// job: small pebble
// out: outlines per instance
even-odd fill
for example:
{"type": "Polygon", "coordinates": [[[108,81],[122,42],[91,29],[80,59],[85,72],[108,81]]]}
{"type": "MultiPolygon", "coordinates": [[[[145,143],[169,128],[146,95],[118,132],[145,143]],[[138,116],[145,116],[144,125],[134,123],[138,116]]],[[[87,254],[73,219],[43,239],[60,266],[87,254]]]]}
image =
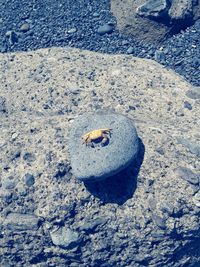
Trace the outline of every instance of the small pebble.
{"type": "Polygon", "coordinates": [[[33,175],[29,173],[25,174],[24,180],[25,184],[29,187],[33,185],[35,183],[35,179],[33,175]]]}
{"type": "Polygon", "coordinates": [[[25,23],[20,26],[20,31],[23,32],[27,32],[30,28],[30,27],[29,23],[25,23]]]}
{"type": "Polygon", "coordinates": [[[188,101],[184,101],[184,108],[187,108],[188,110],[192,110],[192,106],[188,101]]]}
{"type": "Polygon", "coordinates": [[[23,159],[28,162],[34,162],[36,159],[35,155],[32,153],[27,152],[27,153],[24,154],[23,159]]]}
{"type": "Polygon", "coordinates": [[[127,50],[127,54],[133,54],[134,52],[134,48],[133,47],[129,47],[127,50]]]}
{"type": "Polygon", "coordinates": [[[99,27],[97,31],[98,34],[103,35],[107,33],[107,34],[111,34],[113,32],[114,28],[113,26],[107,23],[108,24],[105,24],[99,27]]]}
{"type": "Polygon", "coordinates": [[[8,176],[10,177],[3,178],[2,181],[2,188],[7,189],[14,189],[16,185],[16,178],[15,180],[13,176],[8,176]]]}
{"type": "Polygon", "coordinates": [[[50,234],[52,241],[54,245],[59,246],[64,248],[68,248],[77,246],[80,241],[79,234],[76,232],[71,230],[71,229],[65,227],[61,227],[59,228],[54,230],[50,232],[50,234]]]}
{"type": "Polygon", "coordinates": [[[200,208],[200,191],[198,191],[194,196],[192,199],[194,204],[198,207],[200,208]]]}
{"type": "Polygon", "coordinates": [[[77,32],[76,31],[78,30],[75,28],[71,28],[71,29],[66,32],[70,34],[77,32]]]}

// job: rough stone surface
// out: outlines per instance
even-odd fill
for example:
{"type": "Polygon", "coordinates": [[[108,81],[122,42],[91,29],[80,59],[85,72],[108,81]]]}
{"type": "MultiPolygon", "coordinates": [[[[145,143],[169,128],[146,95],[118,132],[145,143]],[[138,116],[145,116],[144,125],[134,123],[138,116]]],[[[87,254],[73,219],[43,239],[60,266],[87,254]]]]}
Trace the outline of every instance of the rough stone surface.
{"type": "Polygon", "coordinates": [[[169,267],[198,266],[200,259],[200,206],[199,187],[194,177],[199,174],[200,167],[199,156],[182,143],[178,142],[177,138],[181,138],[199,146],[199,132],[200,126],[199,99],[190,98],[185,94],[193,88],[176,74],[164,68],[156,62],[122,55],[107,55],[67,48],[53,48],[24,53],[0,54],[0,93],[6,104],[6,112],[1,112],[0,121],[0,178],[14,176],[17,182],[15,186],[8,189],[3,188],[0,182],[0,266],[38,266],[42,267],[51,266],[106,266],[130,266],[139,267],[144,266],[169,267]],[[102,110],[111,110],[124,115],[134,121],[137,132],[141,140],[140,162],[124,170],[111,179],[89,184],[78,181],[71,172],[68,149],[70,129],[74,120],[87,112],[95,112],[102,110]],[[50,233],[57,227],[71,229],[81,237],[81,242],[74,247],[64,248],[53,244],[50,233]],[[23,231],[15,227],[16,221],[8,217],[11,213],[30,214],[39,218],[38,227],[35,222],[32,230],[28,230],[31,221],[23,226],[23,231]],[[187,174],[181,176],[174,170],[179,167],[187,168],[193,173],[190,179],[183,179],[187,174]],[[35,177],[35,185],[28,187],[24,182],[24,177],[27,172],[35,177]],[[192,106],[192,110],[184,108],[184,101],[189,101],[192,106]],[[11,223],[11,228],[3,221],[11,223]]]}
{"type": "Polygon", "coordinates": [[[102,112],[102,114],[86,114],[76,119],[72,127],[70,134],[69,149],[73,174],[79,179],[85,181],[98,181],[118,173],[132,163],[138,154],[139,145],[137,133],[132,121],[124,116],[118,114],[106,112],[102,112]],[[95,129],[102,129],[105,128],[112,128],[110,136],[104,146],[101,145],[101,138],[96,144],[94,143],[86,145],[81,137],[82,135],[95,129]]]}
{"type": "Polygon", "coordinates": [[[54,245],[59,246],[65,248],[67,248],[71,246],[76,246],[76,244],[80,242],[80,239],[78,233],[71,230],[72,229],[67,229],[64,227],[60,227],[62,228],[55,229],[55,230],[50,232],[51,238],[54,245]]]}
{"type": "Polygon", "coordinates": [[[164,0],[135,0],[137,1],[129,0],[111,0],[111,10],[117,20],[117,24],[118,28],[122,34],[126,35],[130,35],[139,40],[146,43],[157,44],[188,26],[189,26],[196,20],[200,17],[200,3],[196,1],[189,0],[185,0],[181,1],[177,0],[168,1],[164,0]]]}
{"type": "Polygon", "coordinates": [[[9,229],[15,232],[16,231],[37,230],[38,228],[39,218],[36,217],[36,216],[29,214],[13,213],[9,213],[4,222],[4,226],[9,229]]]}

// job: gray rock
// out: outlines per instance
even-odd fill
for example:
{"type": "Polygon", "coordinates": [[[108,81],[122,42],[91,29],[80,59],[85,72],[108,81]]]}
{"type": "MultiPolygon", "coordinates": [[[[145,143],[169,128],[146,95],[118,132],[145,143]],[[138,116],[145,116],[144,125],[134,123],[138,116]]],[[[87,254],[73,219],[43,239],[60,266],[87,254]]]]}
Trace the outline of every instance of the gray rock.
{"type": "Polygon", "coordinates": [[[54,230],[50,232],[50,234],[52,241],[54,245],[59,246],[65,248],[67,248],[77,246],[80,241],[80,238],[78,233],[68,228],[62,227],[59,228],[54,230]]]}
{"type": "Polygon", "coordinates": [[[103,35],[107,33],[108,34],[112,33],[114,29],[113,25],[105,24],[101,26],[100,26],[97,31],[98,34],[103,35]]]}
{"type": "Polygon", "coordinates": [[[89,113],[79,117],[75,120],[70,133],[69,145],[69,149],[71,161],[72,173],[79,179],[85,181],[100,180],[106,178],[115,174],[127,167],[136,157],[139,149],[137,133],[132,121],[128,118],[119,114],[111,113],[103,113],[95,114],[89,113]],[[93,147],[84,143],[81,137],[84,134],[92,130],[103,128],[111,128],[111,135],[106,145],[102,146],[100,138],[99,143],[94,143],[93,147]]]}
{"type": "Polygon", "coordinates": [[[16,179],[15,180],[13,176],[8,176],[10,177],[3,178],[2,181],[2,188],[7,189],[14,189],[16,185],[17,182],[16,179]]]}
{"type": "Polygon", "coordinates": [[[194,100],[199,99],[200,99],[200,87],[193,87],[193,88],[187,91],[186,96],[187,96],[192,99],[196,99],[194,100]]]}
{"type": "Polygon", "coordinates": [[[163,12],[167,12],[167,1],[165,0],[147,0],[143,5],[139,6],[136,12],[138,15],[146,17],[153,17],[158,18],[163,12]]]}
{"type": "Polygon", "coordinates": [[[192,17],[193,13],[193,0],[181,0],[183,1],[177,0],[173,0],[170,8],[168,13],[171,19],[176,20],[182,20],[186,19],[190,17],[192,17]]]}
{"type": "Polygon", "coordinates": [[[6,105],[6,98],[1,96],[0,97],[0,113],[6,113],[7,112],[6,105]]]}
{"type": "Polygon", "coordinates": [[[185,167],[179,167],[174,170],[174,171],[177,175],[179,177],[182,179],[187,181],[192,184],[197,185],[199,184],[199,175],[194,173],[189,169],[185,167]]]}
{"type": "Polygon", "coordinates": [[[67,33],[71,34],[77,32],[77,29],[76,28],[72,28],[68,30],[67,33]]]}
{"type": "Polygon", "coordinates": [[[198,145],[198,144],[187,139],[186,139],[179,137],[177,139],[178,143],[183,145],[184,146],[193,154],[194,154],[199,157],[200,155],[200,145],[198,145]]]}
{"type": "Polygon", "coordinates": [[[132,46],[127,49],[127,54],[133,54],[134,52],[134,48],[132,46]]]}
{"type": "Polygon", "coordinates": [[[34,215],[30,214],[13,213],[9,213],[4,222],[4,226],[8,229],[14,231],[20,231],[33,230],[37,230],[38,228],[39,218],[34,215]]]}
{"type": "Polygon", "coordinates": [[[35,155],[32,153],[26,152],[23,157],[23,159],[29,163],[31,163],[35,161],[36,159],[35,155]]]}
{"type": "Polygon", "coordinates": [[[27,32],[30,28],[30,27],[29,23],[23,23],[20,27],[20,31],[23,32],[27,32]]]}
{"type": "Polygon", "coordinates": [[[33,175],[29,173],[25,174],[24,180],[25,184],[29,187],[33,185],[35,183],[35,179],[33,175]]]}
{"type": "Polygon", "coordinates": [[[184,108],[187,108],[188,110],[192,110],[192,106],[188,101],[184,101],[184,108]]]}

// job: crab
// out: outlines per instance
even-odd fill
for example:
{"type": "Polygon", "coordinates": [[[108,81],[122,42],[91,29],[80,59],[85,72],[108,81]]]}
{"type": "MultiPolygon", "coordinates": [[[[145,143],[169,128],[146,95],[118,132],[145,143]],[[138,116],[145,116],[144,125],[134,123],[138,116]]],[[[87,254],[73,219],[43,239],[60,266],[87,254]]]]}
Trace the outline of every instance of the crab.
{"type": "Polygon", "coordinates": [[[101,128],[103,129],[99,129],[93,130],[89,132],[88,132],[81,137],[83,139],[83,143],[87,144],[86,145],[90,144],[94,147],[93,143],[91,142],[95,141],[98,141],[99,138],[101,144],[103,145],[107,142],[109,138],[108,139],[108,134],[110,137],[112,129],[110,128],[101,128]]]}

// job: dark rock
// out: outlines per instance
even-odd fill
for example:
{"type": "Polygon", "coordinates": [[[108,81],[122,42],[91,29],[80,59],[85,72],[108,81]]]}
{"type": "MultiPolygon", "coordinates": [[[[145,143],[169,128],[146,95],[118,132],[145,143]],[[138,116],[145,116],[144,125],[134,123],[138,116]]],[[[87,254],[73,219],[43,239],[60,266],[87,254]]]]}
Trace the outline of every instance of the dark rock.
{"type": "Polygon", "coordinates": [[[157,18],[163,15],[163,13],[167,13],[167,6],[168,8],[167,1],[165,0],[148,0],[142,5],[137,8],[137,14],[141,16],[153,18],[157,18]]]}
{"type": "Polygon", "coordinates": [[[157,147],[155,151],[161,155],[164,155],[165,153],[163,148],[161,147],[158,148],[157,147]]]}
{"type": "Polygon", "coordinates": [[[35,179],[33,175],[29,173],[25,174],[24,180],[25,184],[29,187],[33,185],[35,183],[35,179]]]}
{"type": "Polygon", "coordinates": [[[12,45],[14,45],[17,41],[18,43],[18,36],[16,32],[14,31],[9,31],[7,32],[6,33],[6,38],[7,36],[9,40],[9,44],[12,45]]]}
{"type": "Polygon", "coordinates": [[[28,162],[30,163],[35,161],[36,159],[35,155],[32,153],[27,152],[27,153],[24,154],[23,159],[28,162]]]}
{"type": "Polygon", "coordinates": [[[108,24],[103,24],[105,25],[100,26],[97,31],[98,34],[103,35],[107,33],[107,34],[111,34],[113,32],[114,28],[113,26],[108,24]]]}
{"type": "Polygon", "coordinates": [[[155,52],[155,60],[161,63],[164,63],[165,61],[165,53],[163,51],[157,50],[155,52]]]}
{"type": "Polygon", "coordinates": [[[7,189],[14,189],[16,185],[17,182],[16,181],[13,176],[8,176],[10,177],[3,178],[2,181],[2,188],[7,189]]]}
{"type": "Polygon", "coordinates": [[[1,96],[0,97],[0,113],[6,113],[7,112],[6,105],[6,98],[1,96]]]}
{"type": "Polygon", "coordinates": [[[113,175],[119,172],[125,168],[136,159],[139,147],[139,143],[137,133],[132,121],[126,117],[119,114],[99,112],[101,113],[95,114],[90,113],[81,116],[74,121],[70,134],[69,143],[69,149],[73,174],[79,179],[83,181],[98,181],[113,175]],[[111,128],[111,134],[108,138],[107,142],[102,147],[102,138],[100,138],[94,142],[87,145],[82,140],[82,135],[94,129],[101,129],[103,128],[111,128]]]}
{"type": "Polygon", "coordinates": [[[188,110],[192,110],[192,106],[188,101],[184,101],[184,108],[187,108],[188,110]]]}
{"type": "Polygon", "coordinates": [[[9,213],[6,218],[3,224],[6,228],[13,231],[17,231],[36,230],[38,229],[39,219],[39,218],[34,215],[29,214],[13,213],[9,213]]]}
{"type": "Polygon", "coordinates": [[[80,238],[78,233],[68,228],[64,227],[60,227],[60,228],[54,230],[50,232],[50,234],[52,241],[54,245],[59,246],[64,248],[68,248],[75,247],[80,243],[80,238]]]}
{"type": "Polygon", "coordinates": [[[180,177],[182,179],[187,181],[192,184],[197,185],[199,184],[199,180],[200,176],[199,177],[200,173],[199,175],[194,173],[189,169],[185,167],[181,167],[181,166],[177,168],[174,171],[178,177],[180,177]]]}

